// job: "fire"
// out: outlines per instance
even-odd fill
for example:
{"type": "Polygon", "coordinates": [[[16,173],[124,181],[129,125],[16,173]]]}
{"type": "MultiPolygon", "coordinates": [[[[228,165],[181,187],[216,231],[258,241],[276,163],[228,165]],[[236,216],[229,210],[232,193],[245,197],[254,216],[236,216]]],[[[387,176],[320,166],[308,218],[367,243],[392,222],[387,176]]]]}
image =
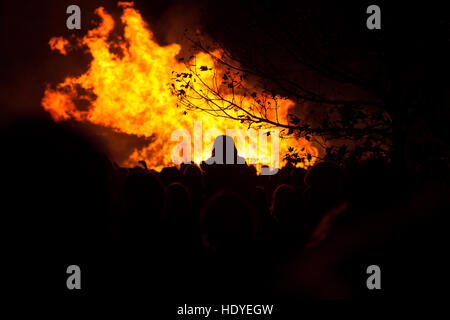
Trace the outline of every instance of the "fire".
{"type": "MultiPolygon", "coordinates": [[[[114,19],[101,7],[95,11],[103,19],[98,27],[90,30],[87,35],[78,41],[77,45],[86,47],[93,57],[88,70],[79,77],[68,77],[54,88],[48,87],[42,100],[42,107],[49,112],[55,121],[71,119],[86,121],[111,128],[120,132],[153,138],[152,142],[147,147],[134,151],[124,165],[135,165],[140,160],[146,160],[149,166],[157,169],[172,165],[171,153],[179,141],[171,141],[171,136],[175,129],[187,129],[194,134],[194,123],[202,122],[203,132],[212,128],[219,134],[225,134],[225,129],[248,129],[237,121],[213,116],[203,112],[190,112],[186,114],[182,108],[177,107],[177,97],[170,92],[170,84],[173,72],[185,72],[186,65],[178,61],[176,57],[182,48],[176,43],[162,47],[153,40],[153,35],[140,14],[131,3],[118,3],[123,9],[121,20],[124,27],[124,35],[115,40],[110,40],[110,35],[114,27],[114,19]],[[80,100],[86,100],[89,105],[88,110],[77,108],[76,102],[80,100]]],[[[291,146],[313,155],[310,165],[318,154],[317,149],[304,139],[290,140],[280,139],[280,153],[284,154],[291,146]]],[[[245,150],[238,150],[247,159],[258,159],[258,164],[270,164],[263,152],[259,152],[255,144],[245,150]]],[[[203,141],[202,151],[194,154],[193,161],[197,163],[208,158],[211,154],[213,136],[210,141],[203,141]]],[[[54,37],[49,43],[52,49],[66,55],[69,42],[61,37],[54,37]]],[[[199,53],[194,58],[197,65],[207,66],[221,72],[210,55],[199,53]]],[[[288,109],[294,105],[294,101],[284,100],[280,106],[281,116],[286,116],[288,109]]],[[[244,104],[247,98],[241,97],[244,104]]]]}

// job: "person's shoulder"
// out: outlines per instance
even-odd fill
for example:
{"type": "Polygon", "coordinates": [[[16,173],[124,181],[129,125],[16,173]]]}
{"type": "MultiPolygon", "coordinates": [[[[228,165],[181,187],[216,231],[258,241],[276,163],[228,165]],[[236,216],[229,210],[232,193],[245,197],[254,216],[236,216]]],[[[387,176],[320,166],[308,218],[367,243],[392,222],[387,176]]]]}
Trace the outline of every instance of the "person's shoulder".
{"type": "Polygon", "coordinates": [[[215,160],[214,157],[211,157],[209,158],[203,162],[207,165],[211,165],[215,164],[215,160]]]}

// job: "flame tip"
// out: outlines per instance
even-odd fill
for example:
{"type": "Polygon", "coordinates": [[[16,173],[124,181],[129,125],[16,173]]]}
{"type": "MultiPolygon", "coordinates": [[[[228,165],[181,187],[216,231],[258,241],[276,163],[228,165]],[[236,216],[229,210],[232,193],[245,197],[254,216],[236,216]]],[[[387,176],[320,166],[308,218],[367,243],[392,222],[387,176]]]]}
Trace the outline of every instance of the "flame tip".
{"type": "Polygon", "coordinates": [[[124,1],[119,1],[117,5],[119,6],[117,7],[128,8],[134,8],[134,2],[132,1],[128,2],[124,1]]]}

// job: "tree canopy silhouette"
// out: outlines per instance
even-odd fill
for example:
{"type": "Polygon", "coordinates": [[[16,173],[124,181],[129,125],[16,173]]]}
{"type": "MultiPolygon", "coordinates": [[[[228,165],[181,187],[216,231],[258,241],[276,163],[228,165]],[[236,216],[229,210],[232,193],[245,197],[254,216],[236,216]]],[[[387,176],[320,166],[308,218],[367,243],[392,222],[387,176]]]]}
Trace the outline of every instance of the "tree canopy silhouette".
{"type": "MultiPolygon", "coordinates": [[[[187,63],[189,73],[174,73],[173,92],[186,111],[199,110],[221,117],[230,118],[253,127],[280,127],[282,137],[303,137],[322,147],[325,160],[343,161],[370,158],[392,158],[396,150],[399,162],[404,163],[407,116],[407,109],[418,101],[415,91],[423,83],[419,69],[414,76],[404,71],[417,65],[416,57],[422,55],[429,42],[422,40],[429,35],[425,32],[416,33],[417,39],[413,39],[411,33],[405,34],[404,15],[393,6],[384,6],[383,26],[382,30],[368,30],[365,26],[365,20],[368,16],[363,5],[351,6],[331,3],[328,7],[296,4],[290,9],[271,2],[252,2],[248,4],[239,4],[233,3],[212,18],[221,22],[208,25],[208,32],[214,36],[214,41],[204,36],[186,34],[193,44],[194,49],[202,51],[210,55],[223,72],[209,66],[187,63]],[[287,117],[282,118],[278,101],[287,98],[294,100],[296,105],[289,109],[287,117]],[[205,72],[213,72],[213,82],[206,81],[205,72]],[[243,102],[241,96],[251,99],[251,103],[243,102]],[[393,144],[399,146],[394,151],[393,144]]],[[[297,150],[290,149],[284,160],[299,162],[297,150]]],[[[435,24],[430,24],[426,30],[435,30],[435,24]]]]}

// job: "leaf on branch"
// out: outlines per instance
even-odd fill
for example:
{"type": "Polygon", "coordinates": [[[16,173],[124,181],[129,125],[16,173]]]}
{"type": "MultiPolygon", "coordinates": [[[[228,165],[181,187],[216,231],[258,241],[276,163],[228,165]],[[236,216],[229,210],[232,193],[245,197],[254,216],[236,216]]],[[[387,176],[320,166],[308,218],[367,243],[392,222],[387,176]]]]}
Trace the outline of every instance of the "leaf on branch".
{"type": "Polygon", "coordinates": [[[288,114],[288,116],[290,120],[291,123],[295,125],[299,124],[300,120],[296,115],[292,114],[288,114]]]}

